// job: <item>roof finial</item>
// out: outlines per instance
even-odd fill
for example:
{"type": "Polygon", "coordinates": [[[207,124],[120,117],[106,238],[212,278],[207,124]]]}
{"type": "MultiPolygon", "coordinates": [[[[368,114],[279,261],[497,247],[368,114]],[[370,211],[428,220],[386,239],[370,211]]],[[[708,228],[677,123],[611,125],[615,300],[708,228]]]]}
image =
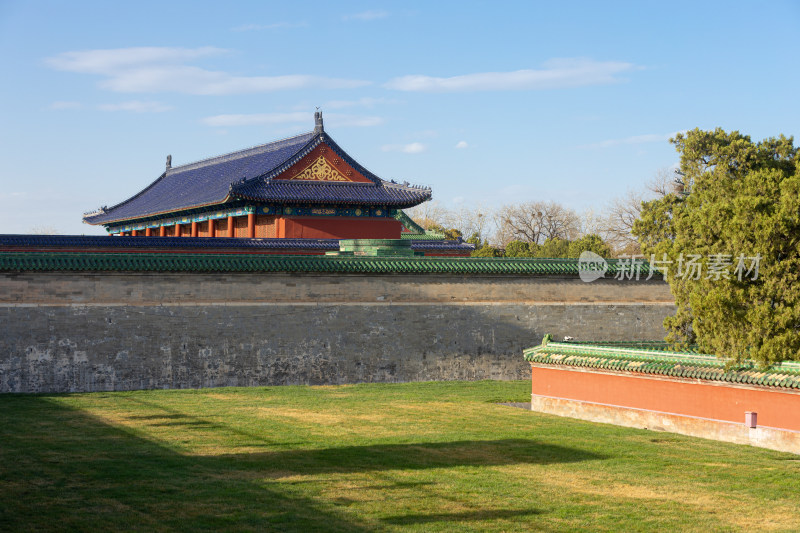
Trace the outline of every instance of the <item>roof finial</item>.
{"type": "Polygon", "coordinates": [[[167,170],[171,169],[171,165],[172,157],[171,155],[167,155],[166,160],[166,168],[167,170]]]}
{"type": "Polygon", "coordinates": [[[317,106],[317,111],[314,113],[315,123],[314,133],[320,133],[324,132],[324,128],[323,124],[322,113],[317,106]]]}

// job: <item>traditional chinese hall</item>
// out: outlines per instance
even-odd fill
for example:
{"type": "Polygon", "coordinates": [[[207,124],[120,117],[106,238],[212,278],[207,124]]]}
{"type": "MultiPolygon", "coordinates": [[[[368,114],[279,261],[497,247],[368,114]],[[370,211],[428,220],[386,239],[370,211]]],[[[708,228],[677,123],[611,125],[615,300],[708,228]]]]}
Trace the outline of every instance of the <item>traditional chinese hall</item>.
{"type": "Polygon", "coordinates": [[[381,179],[366,169],[344,151],[324,130],[322,113],[317,111],[313,131],[266,144],[184,165],[172,167],[169,155],[165,170],[155,181],[127,200],[85,215],[84,222],[104,226],[110,235],[132,237],[181,237],[259,239],[283,239],[285,244],[296,243],[296,251],[309,249],[307,240],[376,239],[402,239],[425,241],[426,255],[468,255],[472,247],[458,241],[445,241],[443,236],[426,232],[401,211],[431,199],[431,188],[381,179]]]}

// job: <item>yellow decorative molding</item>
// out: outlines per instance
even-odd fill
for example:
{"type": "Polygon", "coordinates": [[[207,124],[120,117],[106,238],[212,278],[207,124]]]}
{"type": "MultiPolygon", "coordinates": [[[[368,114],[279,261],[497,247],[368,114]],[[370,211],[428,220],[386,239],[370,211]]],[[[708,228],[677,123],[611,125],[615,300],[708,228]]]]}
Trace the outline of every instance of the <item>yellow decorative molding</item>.
{"type": "Polygon", "coordinates": [[[320,156],[309,166],[301,172],[289,178],[292,180],[329,181],[351,181],[340,172],[327,161],[324,156],[320,156]]]}

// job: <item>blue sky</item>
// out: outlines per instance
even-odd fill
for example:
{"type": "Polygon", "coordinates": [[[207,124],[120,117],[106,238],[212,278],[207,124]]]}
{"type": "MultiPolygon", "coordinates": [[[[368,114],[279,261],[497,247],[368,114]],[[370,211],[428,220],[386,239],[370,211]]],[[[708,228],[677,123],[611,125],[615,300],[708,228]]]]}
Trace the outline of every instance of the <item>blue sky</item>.
{"type": "Polygon", "coordinates": [[[556,200],[578,210],[602,207],[678,161],[668,137],[690,128],[740,130],[757,140],[778,134],[799,135],[800,123],[798,51],[800,47],[800,5],[797,1],[747,2],[299,2],[49,2],[0,0],[0,66],[4,75],[0,90],[0,233],[25,233],[43,225],[68,234],[103,234],[104,230],[81,223],[81,213],[131,197],[161,174],[167,153],[177,165],[312,130],[315,105],[322,108],[327,132],[354,157],[381,177],[431,186],[435,200],[444,206],[475,205],[490,207],[531,200],[556,200]]]}

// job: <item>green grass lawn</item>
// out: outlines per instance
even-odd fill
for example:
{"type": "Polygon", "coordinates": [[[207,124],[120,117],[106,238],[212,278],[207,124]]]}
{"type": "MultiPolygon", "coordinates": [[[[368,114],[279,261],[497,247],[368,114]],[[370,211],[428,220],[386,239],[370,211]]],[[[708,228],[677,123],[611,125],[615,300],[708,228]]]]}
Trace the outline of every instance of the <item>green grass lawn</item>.
{"type": "Polygon", "coordinates": [[[95,530],[464,531],[600,530],[604,531],[705,530],[800,530],[800,456],[664,433],[628,429],[539,414],[496,404],[529,399],[529,382],[448,382],[358,386],[242,388],[59,395],[0,395],[0,530],[95,530]]]}

